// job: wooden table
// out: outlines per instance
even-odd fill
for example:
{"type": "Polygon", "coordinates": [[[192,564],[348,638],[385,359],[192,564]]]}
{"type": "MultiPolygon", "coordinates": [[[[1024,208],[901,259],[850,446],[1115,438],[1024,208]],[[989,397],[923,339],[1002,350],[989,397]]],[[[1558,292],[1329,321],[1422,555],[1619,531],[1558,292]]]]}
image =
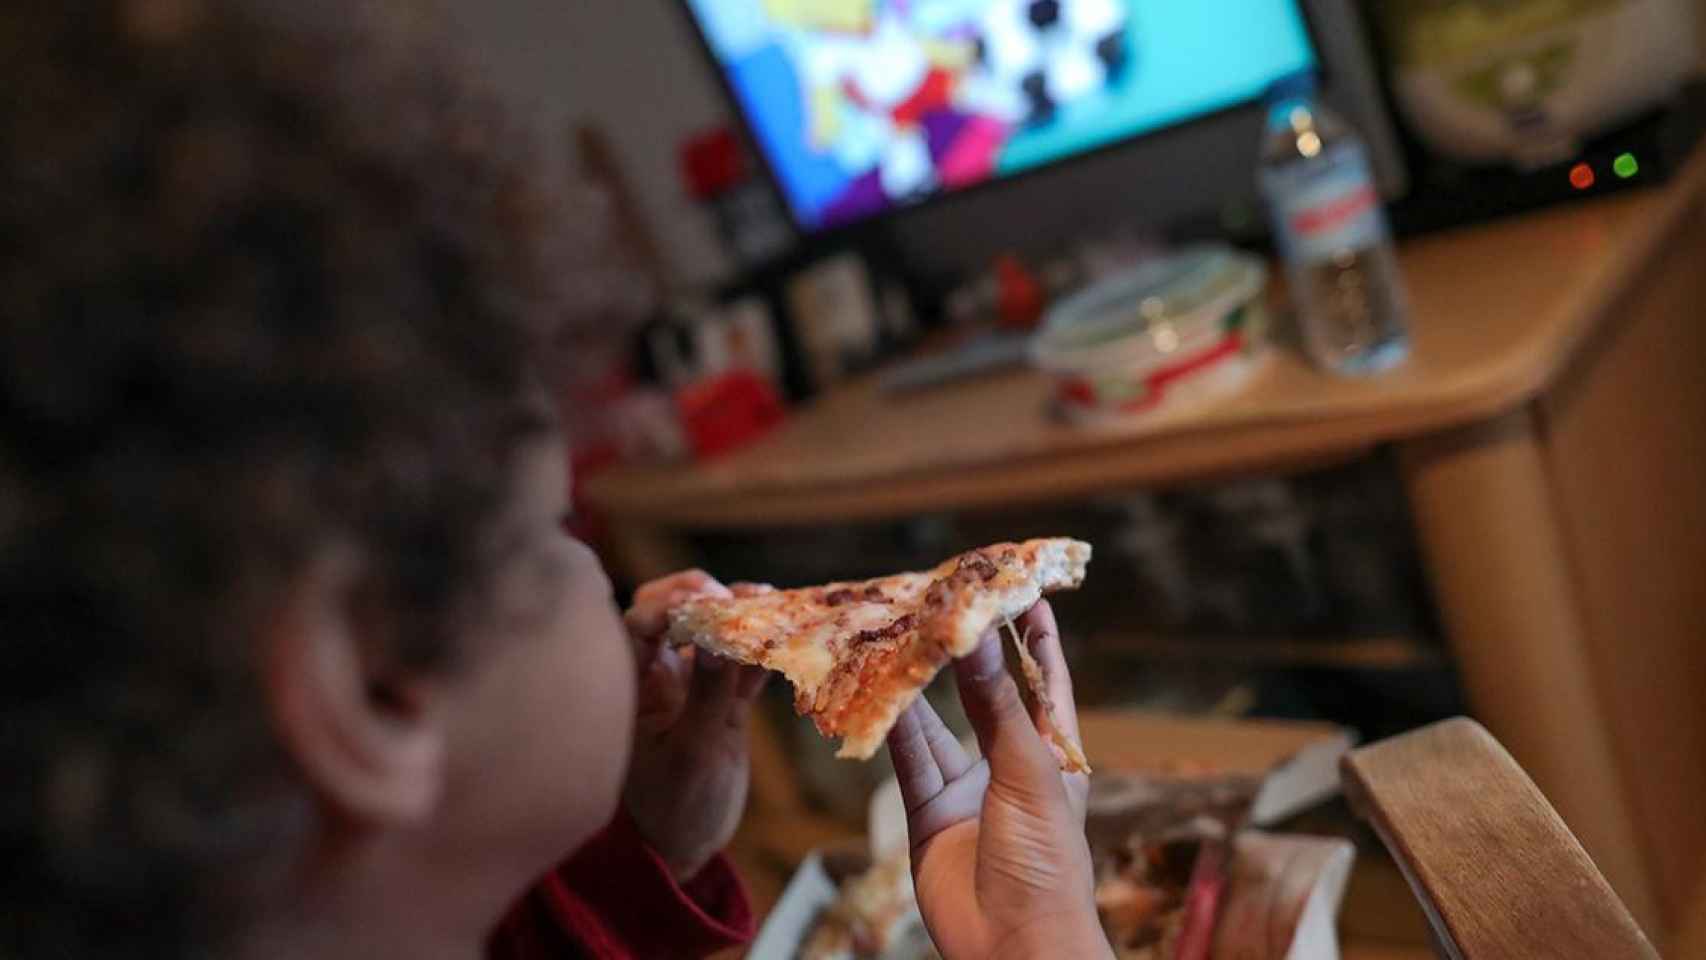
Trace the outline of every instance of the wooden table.
{"type": "Polygon", "coordinates": [[[1449,642],[1476,713],[1533,775],[1648,930],[1669,931],[1701,881],[1706,841],[1706,534],[1706,150],[1676,180],[1660,188],[1421,239],[1404,247],[1401,258],[1414,305],[1412,360],[1392,374],[1364,381],[1323,377],[1290,351],[1276,350],[1245,390],[1210,406],[1097,429],[1066,428],[1045,415],[1046,381],[1022,371],[893,399],[865,381],[831,393],[756,446],[706,466],[622,470],[596,478],[588,493],[610,520],[618,563],[634,578],[651,577],[689,561],[679,537],[692,530],[827,524],[978,507],[1009,507],[1244,473],[1292,471],[1395,443],[1449,642]]]}

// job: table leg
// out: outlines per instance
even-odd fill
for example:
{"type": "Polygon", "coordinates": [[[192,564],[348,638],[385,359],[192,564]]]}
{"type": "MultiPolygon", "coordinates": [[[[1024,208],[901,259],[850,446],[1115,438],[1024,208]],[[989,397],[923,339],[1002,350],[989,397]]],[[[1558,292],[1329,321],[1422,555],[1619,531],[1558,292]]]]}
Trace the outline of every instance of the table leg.
{"type": "Polygon", "coordinates": [[[1658,914],[1652,884],[1632,820],[1630,799],[1615,766],[1609,729],[1593,683],[1577,584],[1573,578],[1533,414],[1527,408],[1484,423],[1408,442],[1401,451],[1401,461],[1421,544],[1451,646],[1474,712],[1537,782],[1643,927],[1657,931],[1658,914]]]}

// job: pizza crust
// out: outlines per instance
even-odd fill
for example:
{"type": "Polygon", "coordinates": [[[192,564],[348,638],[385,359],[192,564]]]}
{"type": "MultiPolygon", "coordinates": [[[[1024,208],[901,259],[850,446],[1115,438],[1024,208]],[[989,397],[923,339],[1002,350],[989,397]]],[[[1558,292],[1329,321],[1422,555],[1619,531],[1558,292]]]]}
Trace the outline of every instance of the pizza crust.
{"type": "Polygon", "coordinates": [[[878,750],[897,718],[950,660],[970,654],[988,630],[1025,612],[1047,593],[1075,588],[1082,583],[1091,554],[1090,544],[1063,538],[991,545],[950,559],[931,571],[736,598],[696,597],[671,612],[670,641],[696,644],[732,660],[771,668],[786,675],[796,689],[796,709],[812,718],[822,734],[843,740],[837,756],[866,760],[878,750]]]}

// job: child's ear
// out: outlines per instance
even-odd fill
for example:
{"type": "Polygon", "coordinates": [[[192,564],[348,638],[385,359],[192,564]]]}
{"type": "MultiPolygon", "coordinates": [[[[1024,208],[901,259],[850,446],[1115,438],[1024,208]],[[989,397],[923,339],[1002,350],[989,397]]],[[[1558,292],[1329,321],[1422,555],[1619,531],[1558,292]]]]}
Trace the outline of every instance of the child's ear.
{"type": "Polygon", "coordinates": [[[442,792],[445,770],[445,729],[441,691],[425,678],[388,668],[364,649],[360,632],[363,626],[354,602],[361,573],[359,562],[346,552],[320,558],[299,579],[262,633],[262,677],[270,715],[280,739],[321,801],[336,815],[375,827],[415,825],[430,817],[442,792]]]}

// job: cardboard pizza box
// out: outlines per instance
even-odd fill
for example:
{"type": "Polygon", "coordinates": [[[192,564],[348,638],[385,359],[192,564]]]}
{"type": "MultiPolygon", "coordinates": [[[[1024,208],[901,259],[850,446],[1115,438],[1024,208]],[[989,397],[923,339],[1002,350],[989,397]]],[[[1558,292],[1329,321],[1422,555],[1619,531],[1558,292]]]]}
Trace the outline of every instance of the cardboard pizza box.
{"type": "MultiPolygon", "coordinates": [[[[1079,715],[1084,745],[1093,766],[1099,769],[1165,773],[1200,770],[1257,776],[1278,769],[1280,774],[1264,788],[1261,808],[1253,816],[1259,823],[1272,822],[1329,797],[1337,790],[1337,758],[1354,743],[1350,732],[1330,724],[1197,719],[1122,711],[1086,710],[1079,715]]],[[[1241,897],[1236,882],[1226,910],[1239,927],[1292,930],[1276,945],[1269,936],[1262,951],[1246,955],[1257,960],[1336,960],[1339,954],[1335,922],[1355,853],[1350,844],[1340,840],[1251,833],[1238,846],[1246,870],[1241,897]],[[1277,886],[1285,895],[1276,899],[1266,893],[1277,886]]],[[[820,912],[836,899],[837,888],[819,853],[807,856],[766,921],[748,956],[754,960],[792,960],[820,912]]],[[[905,819],[897,788],[891,780],[871,799],[870,853],[875,858],[905,847],[905,819]]]]}
{"type": "Polygon", "coordinates": [[[836,899],[837,888],[824,866],[821,855],[815,852],[808,856],[788,883],[775,907],[766,918],[747,956],[749,960],[792,960],[809,933],[818,914],[836,899]]]}

